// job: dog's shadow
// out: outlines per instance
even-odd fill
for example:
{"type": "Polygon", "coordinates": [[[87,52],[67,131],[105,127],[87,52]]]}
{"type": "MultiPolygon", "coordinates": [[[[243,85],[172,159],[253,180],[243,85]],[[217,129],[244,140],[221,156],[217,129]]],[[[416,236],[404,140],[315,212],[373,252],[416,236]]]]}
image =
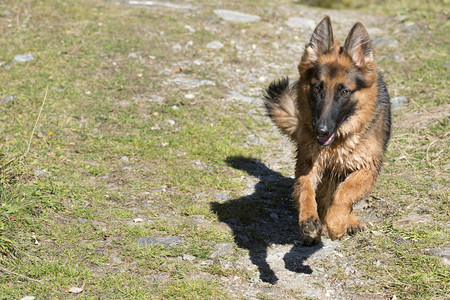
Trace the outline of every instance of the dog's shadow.
{"type": "Polygon", "coordinates": [[[293,179],[282,175],[270,169],[258,160],[244,157],[229,157],[226,161],[228,165],[236,169],[243,170],[260,180],[255,186],[253,194],[221,203],[217,202],[211,203],[211,210],[218,216],[219,220],[226,223],[233,231],[236,244],[240,247],[249,250],[251,262],[259,268],[260,280],[274,284],[278,281],[278,278],[267,262],[268,247],[272,244],[285,245],[293,245],[293,248],[284,257],[285,268],[294,272],[309,274],[313,271],[308,265],[304,265],[304,261],[312,254],[323,247],[321,243],[312,247],[302,247],[298,223],[298,215],[292,201],[292,193],[293,179]]]}

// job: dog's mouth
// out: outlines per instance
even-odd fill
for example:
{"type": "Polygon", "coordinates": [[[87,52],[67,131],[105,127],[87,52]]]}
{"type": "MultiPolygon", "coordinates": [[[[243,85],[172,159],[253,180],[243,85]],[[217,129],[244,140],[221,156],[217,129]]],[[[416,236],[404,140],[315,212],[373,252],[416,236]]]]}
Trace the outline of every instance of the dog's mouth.
{"type": "Polygon", "coordinates": [[[335,138],[335,133],[333,133],[329,136],[324,136],[326,137],[318,136],[317,138],[318,142],[323,146],[328,146],[332,144],[335,138]]]}

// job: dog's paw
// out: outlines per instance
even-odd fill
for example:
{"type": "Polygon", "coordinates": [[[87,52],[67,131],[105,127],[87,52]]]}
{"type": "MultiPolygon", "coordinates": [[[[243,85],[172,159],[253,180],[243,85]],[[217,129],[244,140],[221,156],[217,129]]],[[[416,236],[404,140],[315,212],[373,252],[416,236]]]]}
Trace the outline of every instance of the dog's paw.
{"type": "Polygon", "coordinates": [[[321,240],[322,225],[318,217],[315,217],[311,216],[299,222],[301,235],[302,235],[302,240],[303,244],[307,246],[311,246],[316,244],[320,242],[321,240]]]}
{"type": "Polygon", "coordinates": [[[325,218],[325,222],[326,224],[329,237],[332,240],[340,239],[347,231],[349,218],[349,214],[343,210],[339,209],[330,208],[325,218]]]}
{"type": "Polygon", "coordinates": [[[351,235],[367,230],[367,228],[366,224],[358,219],[352,212],[349,217],[348,227],[347,229],[347,233],[351,235]]]}

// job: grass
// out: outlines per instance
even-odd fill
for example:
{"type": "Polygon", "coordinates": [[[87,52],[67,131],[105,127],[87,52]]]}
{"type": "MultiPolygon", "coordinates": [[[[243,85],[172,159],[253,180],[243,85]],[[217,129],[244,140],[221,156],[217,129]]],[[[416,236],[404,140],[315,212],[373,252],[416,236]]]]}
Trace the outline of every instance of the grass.
{"type": "MultiPolygon", "coordinates": [[[[16,98],[0,107],[0,299],[20,298],[26,295],[48,298],[67,298],[71,287],[84,285],[83,298],[227,299],[231,297],[221,278],[237,276],[245,281],[250,277],[246,270],[203,264],[219,243],[234,243],[232,235],[218,225],[218,217],[209,209],[215,193],[226,191],[231,199],[239,197],[247,186],[241,178],[245,173],[227,166],[226,157],[254,157],[262,159],[271,155],[268,149],[279,143],[261,109],[227,99],[226,94],[235,88],[250,96],[258,96],[265,84],[254,74],[264,74],[266,81],[294,71],[287,67],[286,58],[275,55],[271,42],[291,39],[292,32],[274,34],[281,11],[269,1],[226,2],[221,7],[267,16],[258,26],[230,24],[210,17],[216,6],[202,0],[194,3],[203,9],[194,12],[165,9],[140,9],[99,0],[63,1],[59,0],[0,2],[0,62],[0,101],[9,95],[16,98]],[[136,239],[144,236],[180,236],[184,242],[174,247],[138,247],[136,239]],[[182,75],[189,78],[213,80],[216,85],[191,89],[170,83],[178,66],[182,66],[182,75]],[[191,215],[203,215],[213,226],[199,229],[189,223],[191,215]],[[14,55],[32,53],[36,59],[28,63],[13,63],[14,55]],[[223,40],[226,45],[219,53],[204,47],[212,40],[223,40]],[[268,144],[250,144],[246,140],[252,133],[262,137],[268,144]],[[258,59],[270,57],[279,68],[257,64],[258,59]],[[194,262],[182,260],[185,254],[195,256],[194,262]],[[192,34],[184,26],[188,24],[196,29],[192,34]],[[122,263],[114,262],[113,256],[120,258],[122,263]],[[133,223],[138,216],[144,223],[133,223]],[[194,99],[184,96],[193,92],[194,99]]],[[[394,114],[394,131],[382,177],[374,194],[394,204],[396,211],[375,227],[384,235],[361,234],[344,242],[361,275],[373,284],[358,287],[361,292],[382,290],[385,295],[401,298],[430,298],[449,294],[449,271],[439,259],[428,255],[427,248],[449,247],[448,221],[448,117],[444,116],[422,126],[395,126],[397,122],[405,125],[409,113],[423,116],[442,110],[448,103],[447,71],[448,25],[444,1],[434,1],[382,2],[370,9],[393,16],[404,15],[422,29],[413,34],[395,30],[399,23],[388,23],[386,30],[401,43],[398,50],[406,57],[408,63],[380,62],[379,67],[385,71],[392,96],[405,95],[411,100],[407,107],[394,114]],[[397,229],[391,224],[422,204],[434,221],[397,229]],[[407,242],[398,245],[394,242],[398,237],[407,242]]],[[[249,218],[259,210],[243,204],[237,218],[249,218]]],[[[393,49],[379,49],[379,55],[389,55],[393,49]]],[[[283,0],[282,5],[291,7],[292,3],[283,0]]],[[[236,256],[221,258],[233,262],[236,256]]],[[[236,212],[229,212],[229,217],[236,217],[236,212]]]]}

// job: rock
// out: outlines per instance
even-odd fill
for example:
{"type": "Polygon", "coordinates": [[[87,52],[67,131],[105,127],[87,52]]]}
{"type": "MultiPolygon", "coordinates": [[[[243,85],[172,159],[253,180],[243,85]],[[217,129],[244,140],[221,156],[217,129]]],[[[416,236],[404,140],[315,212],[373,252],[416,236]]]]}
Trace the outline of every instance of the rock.
{"type": "Polygon", "coordinates": [[[4,98],[0,101],[0,104],[6,104],[11,102],[15,100],[15,97],[13,96],[8,96],[4,98]]]}
{"type": "Polygon", "coordinates": [[[169,276],[160,274],[156,274],[152,276],[146,276],[145,279],[149,281],[160,281],[169,279],[169,276]]]}
{"type": "Polygon", "coordinates": [[[35,170],[34,173],[35,176],[38,177],[48,176],[49,174],[48,170],[46,169],[42,169],[44,170],[35,170]]]}
{"type": "Polygon", "coordinates": [[[184,27],[186,30],[187,28],[190,33],[195,33],[196,31],[194,28],[189,25],[185,25],[184,27]]]}
{"type": "MultiPolygon", "coordinates": [[[[195,95],[191,93],[187,93],[189,94],[186,94],[183,96],[187,99],[194,99],[195,97],[195,95]]],[[[178,109],[178,108],[179,107],[175,108],[178,109]]]]}
{"type": "Polygon", "coordinates": [[[78,217],[77,220],[82,223],[88,223],[88,220],[86,218],[78,217]]]}
{"type": "Polygon", "coordinates": [[[181,3],[177,3],[165,1],[153,1],[133,0],[129,0],[131,1],[127,1],[129,5],[135,6],[150,7],[161,7],[179,10],[190,10],[197,9],[197,6],[189,4],[181,3]]]}
{"type": "Polygon", "coordinates": [[[413,211],[418,212],[416,213],[423,214],[429,212],[430,208],[429,210],[429,207],[423,206],[418,206],[414,208],[413,207],[413,211]]]}
{"type": "Polygon", "coordinates": [[[176,124],[176,122],[174,120],[170,119],[168,120],[167,121],[168,125],[172,126],[176,124]]]}
{"type": "Polygon", "coordinates": [[[205,46],[208,47],[206,48],[213,49],[217,50],[223,48],[224,44],[220,43],[222,42],[217,41],[213,41],[209,43],[205,46]]]}
{"type": "Polygon", "coordinates": [[[402,27],[401,31],[407,33],[415,33],[419,31],[419,28],[414,22],[410,21],[409,22],[405,22],[402,27]]]}
{"type": "Polygon", "coordinates": [[[411,224],[412,223],[423,223],[431,221],[432,219],[430,215],[423,215],[413,214],[404,217],[401,219],[393,223],[393,227],[396,228],[403,227],[411,224]]]}
{"type": "Polygon", "coordinates": [[[119,159],[124,162],[129,162],[129,158],[127,156],[123,156],[119,159]]]}
{"type": "Polygon", "coordinates": [[[93,220],[92,225],[97,226],[104,226],[107,224],[105,222],[99,221],[94,221],[93,220]]]}
{"type": "Polygon", "coordinates": [[[180,51],[181,49],[182,51],[182,46],[178,43],[176,44],[173,46],[172,45],[172,50],[176,52],[180,51]]]}
{"type": "Polygon", "coordinates": [[[139,246],[156,245],[164,245],[168,247],[171,247],[175,245],[179,244],[184,240],[180,237],[141,237],[143,238],[138,238],[137,242],[139,246]]]}
{"type": "Polygon", "coordinates": [[[378,38],[374,38],[372,41],[373,45],[377,47],[381,47],[383,46],[390,47],[394,47],[398,46],[398,41],[394,39],[388,38],[384,38],[380,37],[378,38]]]}
{"type": "Polygon", "coordinates": [[[33,300],[36,298],[33,296],[24,296],[26,297],[22,297],[21,300],[33,300]]]}
{"type": "Polygon", "coordinates": [[[408,103],[408,98],[404,96],[399,96],[401,97],[395,97],[390,99],[391,103],[391,109],[393,110],[401,107],[403,104],[408,103]]]}
{"type": "Polygon", "coordinates": [[[214,259],[224,255],[230,255],[234,253],[234,248],[232,244],[230,243],[223,243],[217,245],[217,251],[213,252],[210,256],[210,258],[214,259]]]}
{"type": "Polygon", "coordinates": [[[204,79],[193,79],[187,78],[183,76],[178,76],[180,77],[169,79],[168,82],[190,89],[195,88],[196,88],[207,85],[214,86],[216,85],[213,81],[204,79]]]}
{"type": "Polygon", "coordinates": [[[214,198],[218,199],[216,200],[226,201],[228,198],[228,193],[224,192],[217,192],[219,193],[215,193],[213,194],[214,198]]]}
{"type": "Polygon", "coordinates": [[[219,222],[218,224],[219,228],[220,228],[227,232],[231,234],[233,234],[233,230],[227,223],[223,222],[219,222]]]}
{"type": "Polygon", "coordinates": [[[380,61],[389,60],[397,62],[404,62],[405,60],[404,56],[400,53],[394,53],[386,56],[382,56],[378,57],[377,61],[382,62],[380,61]]]}
{"type": "Polygon", "coordinates": [[[228,101],[229,100],[236,100],[240,102],[249,103],[255,103],[260,101],[260,99],[256,97],[253,97],[245,96],[239,93],[235,92],[229,92],[226,96],[228,101]]]}
{"type": "Polygon", "coordinates": [[[11,68],[12,67],[8,64],[6,64],[5,63],[4,68],[9,71],[11,68]]]}
{"type": "Polygon", "coordinates": [[[34,56],[31,54],[19,54],[21,55],[16,55],[13,60],[17,63],[23,63],[30,62],[34,60],[34,56]]]}
{"type": "Polygon", "coordinates": [[[182,256],[182,260],[187,261],[193,261],[195,260],[195,256],[188,254],[186,254],[182,256]]]}
{"type": "Polygon", "coordinates": [[[221,9],[216,9],[218,10],[214,10],[214,13],[221,18],[227,21],[243,23],[247,23],[256,22],[260,20],[260,16],[243,13],[236,11],[221,9]]]}
{"type": "Polygon", "coordinates": [[[450,265],[450,248],[438,249],[440,248],[436,248],[434,249],[430,249],[429,252],[432,256],[436,256],[442,258],[443,263],[448,266],[450,265]]]}
{"type": "Polygon", "coordinates": [[[134,218],[133,221],[135,223],[141,223],[145,221],[141,218],[134,218]]]}
{"type": "Polygon", "coordinates": [[[83,292],[83,288],[75,287],[71,287],[68,292],[74,294],[79,294],[83,292]]]}
{"type": "Polygon", "coordinates": [[[286,21],[286,25],[291,28],[302,28],[306,30],[314,30],[316,26],[316,22],[310,19],[298,17],[291,17],[286,21]]]}
{"type": "Polygon", "coordinates": [[[261,140],[259,136],[255,135],[249,135],[247,138],[247,143],[251,145],[256,145],[260,144],[260,142],[261,140]]]}
{"type": "Polygon", "coordinates": [[[202,219],[192,219],[188,221],[189,224],[198,228],[208,228],[212,227],[213,223],[210,221],[202,219]]]}
{"type": "Polygon", "coordinates": [[[120,258],[113,254],[110,255],[111,260],[115,263],[119,263],[117,264],[123,263],[123,262],[120,258]]]}

